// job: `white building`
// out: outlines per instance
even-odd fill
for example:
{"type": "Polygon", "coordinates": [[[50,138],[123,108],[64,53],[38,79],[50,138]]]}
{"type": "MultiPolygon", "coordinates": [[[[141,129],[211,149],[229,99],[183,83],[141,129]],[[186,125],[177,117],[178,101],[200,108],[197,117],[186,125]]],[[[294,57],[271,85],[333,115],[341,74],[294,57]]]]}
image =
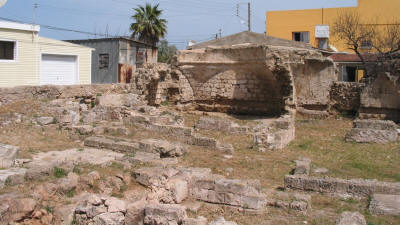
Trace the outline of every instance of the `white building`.
{"type": "Polygon", "coordinates": [[[18,23],[6,21],[0,21],[0,87],[11,87],[25,85],[42,85],[49,84],[60,85],[87,84],[91,84],[91,55],[92,49],[87,47],[66,42],[45,38],[39,36],[40,26],[36,25],[18,23]]]}

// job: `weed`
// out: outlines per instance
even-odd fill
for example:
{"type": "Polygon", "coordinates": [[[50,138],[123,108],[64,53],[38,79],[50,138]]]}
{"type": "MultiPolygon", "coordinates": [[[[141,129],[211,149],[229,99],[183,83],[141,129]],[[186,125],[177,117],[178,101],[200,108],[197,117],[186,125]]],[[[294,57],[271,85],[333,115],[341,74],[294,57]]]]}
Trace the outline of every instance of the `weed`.
{"type": "Polygon", "coordinates": [[[78,152],[81,152],[85,150],[82,148],[77,149],[78,152]]]}
{"type": "Polygon", "coordinates": [[[65,170],[61,168],[55,167],[54,166],[54,170],[53,175],[57,178],[61,178],[67,176],[67,174],[65,170]]]}
{"type": "Polygon", "coordinates": [[[133,157],[131,158],[135,157],[136,153],[137,152],[131,152],[124,155],[127,157],[133,157]]]}
{"type": "Polygon", "coordinates": [[[54,116],[53,119],[52,124],[56,124],[58,122],[56,118],[54,116]]]}
{"type": "Polygon", "coordinates": [[[66,195],[68,198],[73,198],[75,194],[75,189],[73,189],[69,191],[66,193],[66,195]]]}
{"type": "Polygon", "coordinates": [[[102,96],[102,93],[97,93],[96,96],[98,97],[102,96]]]}
{"type": "Polygon", "coordinates": [[[74,167],[73,172],[79,175],[83,172],[81,170],[79,167],[74,167]]]}
{"type": "Polygon", "coordinates": [[[165,101],[160,104],[163,106],[168,106],[169,104],[169,102],[167,101],[165,101]]]}
{"type": "Polygon", "coordinates": [[[53,208],[48,205],[46,205],[45,208],[46,212],[50,214],[52,214],[54,210],[53,209],[53,208]]]}
{"type": "Polygon", "coordinates": [[[309,140],[307,141],[306,141],[298,145],[298,147],[304,150],[309,149],[312,145],[313,141],[309,140]]]}
{"type": "Polygon", "coordinates": [[[95,103],[94,101],[91,101],[91,108],[94,108],[96,104],[95,103]]]}

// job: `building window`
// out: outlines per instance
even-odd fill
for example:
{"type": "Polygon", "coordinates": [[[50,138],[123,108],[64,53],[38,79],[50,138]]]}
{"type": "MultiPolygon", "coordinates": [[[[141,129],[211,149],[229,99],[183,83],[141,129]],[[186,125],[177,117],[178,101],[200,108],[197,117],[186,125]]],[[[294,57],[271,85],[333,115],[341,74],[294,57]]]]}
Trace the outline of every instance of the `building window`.
{"type": "Polygon", "coordinates": [[[361,41],[361,47],[359,48],[364,49],[372,49],[372,41],[370,40],[366,40],[368,41],[361,41]]]}
{"type": "Polygon", "coordinates": [[[293,40],[295,41],[309,43],[309,32],[293,32],[293,40]]]}
{"type": "Polygon", "coordinates": [[[0,41],[0,60],[7,61],[14,61],[16,57],[16,42],[12,41],[0,41]]]}
{"type": "Polygon", "coordinates": [[[99,54],[99,69],[108,69],[109,65],[109,54],[99,54]]]}

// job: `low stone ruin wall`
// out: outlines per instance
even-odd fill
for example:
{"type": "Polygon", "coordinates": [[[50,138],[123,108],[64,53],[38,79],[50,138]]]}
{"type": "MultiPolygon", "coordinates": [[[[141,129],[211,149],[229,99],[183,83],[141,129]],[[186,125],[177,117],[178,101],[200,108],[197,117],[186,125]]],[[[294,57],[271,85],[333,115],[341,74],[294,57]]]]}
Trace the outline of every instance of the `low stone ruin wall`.
{"type": "Polygon", "coordinates": [[[366,87],[363,90],[360,97],[360,107],[359,114],[360,118],[365,119],[369,119],[373,118],[378,119],[392,120],[398,123],[400,122],[400,80],[399,76],[392,76],[388,74],[382,73],[372,82],[368,82],[366,87]]]}
{"type": "Polygon", "coordinates": [[[330,99],[332,108],[340,112],[349,112],[353,113],[358,111],[360,107],[360,96],[362,91],[365,86],[365,83],[347,82],[334,82],[330,90],[330,99]]]}
{"type": "Polygon", "coordinates": [[[0,105],[33,98],[40,99],[56,99],[61,98],[66,99],[70,98],[75,99],[81,99],[87,103],[95,100],[96,98],[105,94],[116,94],[133,93],[137,93],[137,92],[134,86],[130,84],[97,84],[95,85],[77,85],[57,86],[53,85],[37,86],[22,86],[10,88],[0,88],[0,105]]]}

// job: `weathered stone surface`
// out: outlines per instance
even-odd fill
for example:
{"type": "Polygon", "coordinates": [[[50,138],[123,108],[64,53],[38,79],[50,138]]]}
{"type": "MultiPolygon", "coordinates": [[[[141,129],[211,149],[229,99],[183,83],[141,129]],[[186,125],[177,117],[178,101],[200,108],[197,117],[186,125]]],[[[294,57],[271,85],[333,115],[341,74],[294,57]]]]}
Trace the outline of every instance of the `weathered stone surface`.
{"type": "Polygon", "coordinates": [[[46,125],[53,124],[55,122],[55,118],[53,117],[39,117],[38,119],[37,117],[37,122],[41,125],[46,125]]]}
{"type": "Polygon", "coordinates": [[[163,140],[151,139],[146,139],[138,142],[139,144],[139,149],[146,152],[153,153],[159,153],[161,158],[170,157],[178,157],[183,155],[183,154],[187,152],[187,148],[182,145],[183,144],[177,143],[171,143],[167,141],[163,140]]]}
{"type": "Polygon", "coordinates": [[[154,139],[147,139],[139,141],[135,140],[120,139],[108,137],[96,136],[98,137],[90,137],[85,139],[85,146],[91,147],[100,148],[110,149],[114,151],[126,153],[134,153],[140,151],[150,153],[157,153],[161,158],[172,157],[178,157],[182,155],[187,152],[187,148],[179,143],[171,143],[167,141],[154,139]]]}
{"type": "Polygon", "coordinates": [[[358,212],[350,212],[346,211],[341,214],[339,219],[337,220],[336,225],[366,225],[366,221],[363,215],[358,212]]]}
{"type": "Polygon", "coordinates": [[[284,180],[285,184],[285,188],[304,190],[311,191],[315,191],[323,193],[333,193],[352,194],[358,196],[369,196],[373,194],[400,194],[400,183],[394,183],[382,182],[367,180],[348,180],[333,178],[322,178],[303,176],[291,175],[287,175],[284,180]]]}
{"type": "Polygon", "coordinates": [[[155,186],[159,186],[163,184],[166,184],[167,179],[171,178],[179,172],[178,170],[171,168],[154,167],[150,167],[148,168],[141,168],[135,171],[135,177],[136,181],[143,185],[148,187],[155,186]]]}
{"type": "Polygon", "coordinates": [[[62,151],[41,152],[33,156],[32,162],[25,164],[28,169],[26,174],[26,178],[31,180],[39,178],[43,176],[48,176],[52,174],[55,167],[60,168],[67,172],[71,172],[75,165],[87,164],[94,165],[105,165],[110,164],[114,161],[118,159],[122,159],[124,155],[116,152],[102,150],[96,149],[73,149],[62,151]]]}
{"type": "Polygon", "coordinates": [[[346,136],[346,141],[348,142],[369,143],[383,143],[396,142],[398,138],[398,135],[396,131],[381,130],[363,129],[353,128],[346,136]]]}
{"type": "Polygon", "coordinates": [[[225,119],[221,118],[205,117],[201,117],[198,121],[195,126],[196,129],[200,129],[218,131],[233,133],[242,134],[247,133],[249,129],[249,127],[242,127],[226,118],[225,119]]]}
{"type": "Polygon", "coordinates": [[[253,129],[254,134],[253,137],[253,142],[256,147],[260,150],[267,148],[271,150],[281,149],[287,146],[295,137],[294,112],[283,116],[275,120],[262,120],[260,124],[253,129]]]}
{"type": "Polygon", "coordinates": [[[221,217],[216,220],[210,223],[209,225],[237,225],[237,223],[231,221],[227,221],[222,217],[221,217]]]}
{"type": "Polygon", "coordinates": [[[155,205],[150,205],[146,206],[145,211],[145,213],[144,224],[149,225],[175,225],[182,224],[183,220],[187,217],[186,212],[184,207],[179,205],[157,204],[155,205]]]}
{"type": "Polygon", "coordinates": [[[346,141],[350,142],[369,143],[381,143],[396,142],[398,138],[397,130],[397,125],[393,121],[371,120],[355,120],[354,123],[353,128],[346,136],[346,141]]]}
{"type": "Polygon", "coordinates": [[[392,120],[398,123],[400,122],[400,100],[399,102],[400,94],[400,87],[399,76],[393,75],[386,73],[378,73],[376,78],[369,82],[367,86],[362,90],[360,97],[361,100],[359,112],[359,117],[362,119],[371,119],[392,120]]]}
{"type": "Polygon", "coordinates": [[[183,220],[182,225],[207,225],[207,219],[204,217],[200,216],[196,218],[187,218],[183,220]]]}
{"type": "Polygon", "coordinates": [[[269,206],[287,209],[290,209],[298,211],[303,211],[303,212],[311,209],[311,197],[310,195],[294,193],[282,192],[277,191],[273,193],[271,199],[269,199],[268,204],[269,206]]]}
{"type": "Polygon", "coordinates": [[[152,164],[156,166],[165,166],[178,164],[178,159],[176,158],[160,158],[160,155],[158,154],[142,152],[135,152],[134,156],[129,158],[128,161],[132,163],[147,163],[152,164]]]}
{"type": "Polygon", "coordinates": [[[330,98],[331,104],[336,110],[340,111],[356,112],[359,110],[360,104],[361,93],[365,85],[364,83],[352,82],[338,82],[338,81],[333,83],[330,90],[330,98]]]}
{"type": "Polygon", "coordinates": [[[109,213],[105,213],[98,215],[95,217],[93,219],[94,224],[99,225],[124,225],[124,214],[120,212],[116,212],[112,213],[108,212],[109,213]]]}
{"type": "Polygon", "coordinates": [[[311,163],[311,159],[307,158],[301,158],[303,159],[295,160],[296,166],[295,171],[294,169],[294,174],[297,175],[309,175],[310,173],[311,163]]]}
{"type": "Polygon", "coordinates": [[[374,214],[381,215],[390,215],[399,216],[400,214],[400,195],[390,195],[374,194],[370,203],[369,207],[369,211],[374,214]]]}
{"type": "Polygon", "coordinates": [[[127,210],[126,203],[125,201],[115,198],[107,196],[100,196],[92,194],[81,200],[75,209],[74,214],[77,224],[88,224],[111,225],[121,225],[125,224],[125,214],[127,210]]]}
{"type": "Polygon", "coordinates": [[[21,221],[27,218],[29,218],[34,211],[37,205],[37,203],[34,199],[28,198],[22,198],[14,196],[6,197],[0,196],[2,197],[2,201],[0,203],[0,212],[1,220],[0,220],[2,224],[12,224],[15,222],[21,221]]]}
{"type": "Polygon", "coordinates": [[[88,125],[82,125],[78,126],[72,126],[72,130],[76,133],[82,135],[89,135],[93,133],[94,128],[92,126],[88,125]]]}
{"type": "Polygon", "coordinates": [[[203,201],[212,203],[229,205],[233,206],[237,206],[248,209],[254,209],[258,210],[263,209],[266,205],[266,199],[265,195],[261,193],[261,186],[259,181],[253,180],[234,180],[217,177],[216,178],[208,177],[203,177],[201,178],[195,178],[191,185],[190,193],[195,199],[203,201]]]}
{"type": "Polygon", "coordinates": [[[28,171],[24,168],[9,168],[11,169],[1,170],[0,171],[0,188],[2,188],[6,185],[16,185],[24,183],[25,179],[26,171],[28,171]]]}
{"type": "Polygon", "coordinates": [[[105,202],[105,206],[107,206],[108,210],[108,212],[112,213],[115,212],[121,212],[125,213],[126,211],[126,203],[123,201],[116,198],[108,198],[105,202]]]}
{"type": "Polygon", "coordinates": [[[128,107],[135,106],[143,104],[142,103],[138,95],[134,94],[104,94],[106,95],[99,96],[97,99],[98,105],[108,107],[124,107],[122,106],[128,107]]]}
{"type": "Polygon", "coordinates": [[[143,225],[145,214],[145,208],[147,204],[147,202],[143,200],[141,200],[128,204],[125,219],[125,223],[128,224],[143,225]]]}
{"type": "Polygon", "coordinates": [[[19,147],[9,145],[1,144],[0,142],[0,168],[9,168],[15,165],[15,160],[17,156],[19,151],[19,147]]]}

